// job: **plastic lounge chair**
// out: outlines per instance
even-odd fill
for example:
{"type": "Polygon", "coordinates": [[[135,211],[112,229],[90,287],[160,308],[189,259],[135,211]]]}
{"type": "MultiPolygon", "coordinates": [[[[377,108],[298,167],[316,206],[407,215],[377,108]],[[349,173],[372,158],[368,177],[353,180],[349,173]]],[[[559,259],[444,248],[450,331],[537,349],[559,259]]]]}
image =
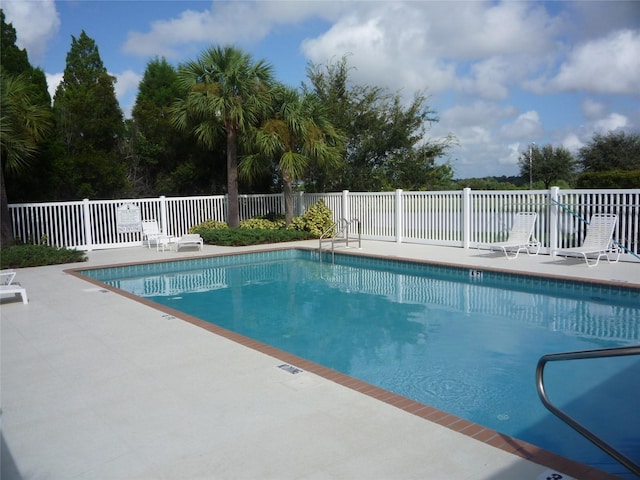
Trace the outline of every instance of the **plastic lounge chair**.
{"type": "Polygon", "coordinates": [[[477,249],[484,248],[491,250],[502,250],[508,260],[517,258],[520,251],[526,250],[529,255],[538,255],[540,248],[540,242],[536,241],[534,237],[534,228],[537,217],[537,213],[533,212],[520,212],[515,214],[513,224],[506,241],[500,242],[478,244],[477,249]],[[516,254],[509,255],[514,249],[516,254]],[[535,249],[535,253],[532,253],[532,249],[535,249]]]}
{"type": "Polygon", "coordinates": [[[614,246],[613,238],[613,234],[617,224],[617,215],[613,214],[594,214],[589,222],[585,238],[581,246],[572,248],[553,250],[555,255],[567,257],[583,257],[588,267],[597,266],[601,257],[606,257],[609,263],[614,263],[618,262],[622,251],[614,246]],[[609,256],[609,253],[617,250],[617,257],[613,262],[609,256]],[[589,256],[595,255],[595,262],[589,262],[589,256]]]}
{"type": "Polygon", "coordinates": [[[192,246],[197,246],[201,251],[203,247],[203,240],[199,234],[187,234],[177,239],[176,244],[176,251],[179,251],[181,247],[192,246]]]}
{"type": "Polygon", "coordinates": [[[160,229],[157,220],[142,220],[143,244],[146,239],[147,247],[151,249],[151,244],[153,243],[157,245],[159,237],[166,236],[160,229]]]}
{"type": "Polygon", "coordinates": [[[13,281],[15,277],[16,272],[12,270],[2,270],[0,273],[0,294],[13,294],[22,298],[22,302],[27,305],[28,299],[26,289],[19,284],[13,281]]]}

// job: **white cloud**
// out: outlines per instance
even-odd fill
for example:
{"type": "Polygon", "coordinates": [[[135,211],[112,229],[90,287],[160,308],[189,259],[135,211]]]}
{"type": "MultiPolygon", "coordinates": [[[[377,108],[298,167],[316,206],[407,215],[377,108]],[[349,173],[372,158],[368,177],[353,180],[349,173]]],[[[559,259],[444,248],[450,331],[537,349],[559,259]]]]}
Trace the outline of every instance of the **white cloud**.
{"type": "Polygon", "coordinates": [[[20,48],[25,48],[32,64],[39,64],[47,49],[49,40],[56,34],[60,26],[60,19],[53,0],[28,1],[20,0],[3,0],[2,7],[5,14],[7,23],[12,23],[16,31],[17,38],[16,43],[20,48]]]}
{"type": "Polygon", "coordinates": [[[119,74],[111,74],[116,77],[117,81],[115,84],[115,93],[121,108],[122,108],[125,118],[130,118],[131,116],[132,109],[135,103],[135,95],[137,92],[139,84],[142,79],[142,75],[136,73],[131,70],[127,70],[119,74]]]}
{"type": "Polygon", "coordinates": [[[589,122],[580,126],[570,125],[565,128],[552,132],[552,136],[556,138],[557,142],[552,143],[562,145],[574,154],[583,146],[590,142],[593,138],[594,134],[606,134],[612,131],[618,130],[633,131],[633,122],[627,116],[614,112],[606,113],[601,105],[595,102],[594,112],[598,112],[599,116],[591,118],[589,122]]]}
{"type": "MultiPolygon", "coordinates": [[[[498,3],[478,2],[461,2],[458,8],[444,2],[438,3],[432,5],[440,12],[432,39],[440,43],[443,54],[452,55],[463,60],[482,58],[498,55],[542,53],[553,47],[553,35],[560,30],[559,22],[550,17],[543,7],[523,2],[502,2],[498,3]]],[[[425,2],[425,7],[431,11],[431,2],[425,2]]]]}
{"type": "Polygon", "coordinates": [[[152,23],[148,32],[130,32],[123,47],[124,52],[142,56],[164,56],[168,58],[184,57],[183,46],[204,43],[232,44],[257,42],[265,37],[280,25],[291,25],[312,17],[328,18],[344,8],[344,4],[333,2],[212,2],[211,8],[199,11],[187,10],[176,17],[168,20],[160,20],[152,23]]]}
{"type": "Polygon", "coordinates": [[[322,63],[349,53],[349,65],[355,68],[351,73],[352,80],[408,91],[427,90],[431,93],[458,91],[467,95],[493,100],[506,98],[511,87],[538,65],[538,59],[546,52],[553,51],[560,22],[550,17],[543,7],[522,2],[487,3],[481,2],[462,2],[455,4],[440,2],[354,2],[348,15],[341,16],[329,30],[318,36],[304,41],[301,48],[306,57],[315,63],[322,63]]]}
{"type": "Polygon", "coordinates": [[[45,74],[47,83],[48,91],[50,96],[53,101],[56,90],[58,86],[62,80],[64,75],[62,71],[58,73],[51,74],[47,73],[45,74]]]}
{"type": "Polygon", "coordinates": [[[214,2],[210,8],[200,11],[188,10],[172,19],[154,22],[147,32],[130,32],[123,48],[125,52],[146,56],[155,55],[181,59],[197,43],[238,43],[257,42],[279,28],[294,28],[310,18],[332,20],[332,27],[316,37],[306,39],[301,46],[302,53],[312,62],[320,64],[348,55],[352,81],[403,91],[410,95],[417,91],[439,92],[452,90],[492,100],[506,98],[511,87],[523,79],[526,73],[537,67],[538,59],[556,48],[556,37],[562,26],[561,20],[550,15],[543,5],[520,2],[462,2],[453,5],[445,2],[359,2],[312,1],[308,2],[214,2]]]}
{"type": "Polygon", "coordinates": [[[443,137],[446,132],[453,132],[459,142],[450,149],[455,178],[516,175],[518,171],[517,166],[517,160],[520,153],[518,147],[531,139],[524,137],[516,142],[506,143],[500,132],[499,127],[506,120],[513,119],[517,114],[515,107],[492,102],[477,101],[471,104],[455,106],[444,110],[440,116],[440,122],[434,126],[430,134],[443,137]]]}
{"type": "Polygon", "coordinates": [[[566,20],[563,27],[563,31],[582,41],[586,38],[603,37],[612,31],[628,29],[637,29],[640,16],[640,3],[636,1],[610,1],[583,1],[563,2],[563,10],[561,14],[566,20]]]}
{"type": "Polygon", "coordinates": [[[570,133],[563,139],[561,143],[563,147],[564,147],[571,152],[575,154],[575,153],[586,144],[578,136],[578,135],[574,133],[570,133]]]}
{"type": "Polygon", "coordinates": [[[512,74],[510,70],[513,66],[506,57],[491,57],[486,60],[477,62],[471,66],[471,76],[461,82],[466,93],[478,96],[482,98],[495,100],[507,98],[509,94],[509,90],[507,84],[512,74]]]}
{"type": "Polygon", "coordinates": [[[640,31],[624,30],[612,33],[608,36],[587,42],[576,47],[561,66],[558,75],[550,81],[550,86],[556,90],[565,91],[580,91],[621,94],[640,94],[640,63],[638,57],[640,50],[640,31]]]}
{"type": "Polygon", "coordinates": [[[123,47],[124,52],[143,56],[152,55],[165,56],[169,58],[176,58],[180,53],[176,47],[193,42],[201,42],[214,39],[225,44],[225,39],[232,38],[233,24],[217,25],[214,21],[211,12],[207,10],[199,12],[187,10],[177,18],[153,22],[149,33],[130,32],[123,47]]]}
{"type": "Polygon", "coordinates": [[[543,135],[544,131],[539,115],[536,111],[528,111],[518,116],[514,122],[504,125],[500,130],[502,138],[511,140],[526,139],[535,139],[539,138],[543,135]]]}
{"type": "Polygon", "coordinates": [[[117,80],[115,84],[115,89],[116,97],[119,99],[123,97],[127,94],[133,91],[136,91],[140,82],[143,76],[136,73],[131,70],[127,70],[119,74],[115,74],[111,73],[111,75],[115,76],[117,80]]]}
{"type": "Polygon", "coordinates": [[[356,11],[343,17],[321,36],[304,41],[301,48],[306,57],[315,63],[323,63],[349,54],[349,65],[354,68],[350,73],[350,78],[357,83],[388,87],[393,90],[403,89],[409,94],[421,90],[439,91],[455,83],[455,67],[452,62],[437,58],[433,53],[425,35],[425,27],[415,22],[416,18],[422,16],[418,9],[408,8],[402,4],[374,3],[375,8],[361,12],[356,11]]]}
{"type": "Polygon", "coordinates": [[[581,106],[581,110],[584,117],[589,120],[593,120],[599,118],[601,118],[604,112],[605,106],[601,103],[589,98],[582,100],[581,106]]]}
{"type": "Polygon", "coordinates": [[[449,125],[449,130],[454,131],[458,128],[467,126],[478,125],[484,125],[492,128],[500,124],[500,121],[505,118],[509,118],[515,116],[516,112],[515,108],[511,106],[505,106],[491,102],[478,101],[467,105],[457,105],[443,111],[440,117],[441,123],[449,125]]]}
{"type": "Polygon", "coordinates": [[[606,117],[596,121],[593,124],[594,130],[599,133],[608,133],[609,131],[613,131],[617,129],[626,127],[628,125],[628,121],[626,116],[613,112],[606,117]]]}

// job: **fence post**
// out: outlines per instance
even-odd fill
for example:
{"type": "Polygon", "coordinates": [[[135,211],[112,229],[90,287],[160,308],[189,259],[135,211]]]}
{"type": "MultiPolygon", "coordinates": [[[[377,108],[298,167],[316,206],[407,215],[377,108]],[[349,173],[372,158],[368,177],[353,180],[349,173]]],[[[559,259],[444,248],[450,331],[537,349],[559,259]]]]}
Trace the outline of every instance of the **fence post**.
{"type": "Polygon", "coordinates": [[[398,188],[395,192],[396,215],[395,220],[396,239],[396,243],[402,243],[403,235],[404,214],[403,195],[402,196],[403,190],[398,188]]]}
{"type": "Polygon", "coordinates": [[[341,214],[340,218],[344,218],[348,221],[350,220],[349,215],[349,202],[348,198],[349,192],[348,190],[343,190],[342,193],[342,197],[341,214]]]}
{"type": "Polygon", "coordinates": [[[551,256],[555,256],[555,251],[559,246],[559,219],[558,210],[559,187],[551,187],[549,191],[549,225],[550,232],[549,233],[549,253],[551,256]]]}
{"type": "Polygon", "coordinates": [[[83,201],[83,216],[84,230],[86,246],[86,251],[93,251],[92,245],[91,224],[91,214],[89,200],[85,198],[83,201]]]}
{"type": "Polygon", "coordinates": [[[462,240],[463,248],[468,249],[470,245],[471,231],[471,188],[463,188],[462,205],[462,223],[463,221],[462,230],[462,240]]]}
{"type": "Polygon", "coordinates": [[[302,215],[302,207],[304,196],[304,192],[300,190],[297,194],[297,198],[295,202],[294,215],[296,217],[298,217],[302,215]]]}
{"type": "Polygon", "coordinates": [[[170,232],[167,231],[168,227],[167,218],[167,213],[166,196],[159,196],[160,204],[160,231],[165,235],[170,235],[170,232]]]}

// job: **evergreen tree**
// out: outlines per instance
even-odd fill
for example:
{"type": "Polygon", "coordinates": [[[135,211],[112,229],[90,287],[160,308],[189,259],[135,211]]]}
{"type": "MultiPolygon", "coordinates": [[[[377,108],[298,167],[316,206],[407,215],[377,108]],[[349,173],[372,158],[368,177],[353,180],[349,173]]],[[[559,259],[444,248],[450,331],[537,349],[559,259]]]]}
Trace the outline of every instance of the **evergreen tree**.
{"type": "Polygon", "coordinates": [[[56,91],[53,106],[58,139],[60,143],[62,156],[56,159],[56,173],[58,196],[63,198],[96,197],[106,198],[122,193],[125,187],[124,165],[118,154],[118,147],[124,131],[123,115],[116,98],[114,86],[115,78],[108,74],[95,43],[83,30],[78,38],[72,37],[72,44],[67,56],[63,79],[56,91]]]}
{"type": "Polygon", "coordinates": [[[640,133],[627,133],[620,131],[618,132],[610,132],[606,135],[595,134],[591,142],[580,149],[578,154],[579,162],[583,170],[577,182],[578,188],[640,188],[640,133]]]}
{"type": "Polygon", "coordinates": [[[5,15],[2,9],[0,9],[0,71],[5,75],[17,76],[21,75],[24,81],[32,84],[31,100],[36,103],[46,106],[51,106],[51,99],[47,87],[46,77],[43,70],[32,66],[29,61],[26,49],[21,49],[16,45],[17,37],[15,29],[11,23],[7,24],[5,21],[5,15]]]}
{"type": "Polygon", "coordinates": [[[4,11],[0,9],[0,63],[3,74],[16,76],[27,72],[32,68],[29,62],[26,50],[18,48],[16,44],[17,37],[15,29],[11,23],[6,24],[4,11]]]}
{"type": "Polygon", "coordinates": [[[133,121],[128,123],[126,144],[129,148],[127,159],[128,178],[131,185],[133,194],[139,196],[176,194],[181,195],[208,194],[222,192],[225,181],[224,162],[210,162],[210,155],[192,141],[189,135],[178,131],[171,125],[170,112],[172,104],[185,93],[179,87],[176,69],[165,60],[156,58],[147,64],[132,113],[133,121]]]}
{"type": "Polygon", "coordinates": [[[379,87],[350,84],[348,76],[349,70],[345,56],[341,61],[324,66],[310,65],[307,70],[310,86],[305,85],[305,89],[311,89],[326,107],[330,122],[345,136],[344,162],[342,171],[316,168],[306,180],[304,189],[319,191],[347,189],[361,191],[375,191],[399,188],[422,189],[438,188],[449,184],[452,178],[452,169],[447,165],[436,166],[436,160],[444,155],[453,139],[449,137],[443,141],[428,141],[425,137],[428,124],[439,121],[435,114],[426,104],[426,98],[418,93],[408,106],[404,106],[399,95],[390,93],[379,87]]]}
{"type": "Polygon", "coordinates": [[[579,161],[584,172],[600,172],[612,170],[640,170],[640,133],[625,133],[623,130],[618,132],[610,132],[605,135],[599,134],[595,134],[591,142],[590,142],[579,150],[579,161]]]}

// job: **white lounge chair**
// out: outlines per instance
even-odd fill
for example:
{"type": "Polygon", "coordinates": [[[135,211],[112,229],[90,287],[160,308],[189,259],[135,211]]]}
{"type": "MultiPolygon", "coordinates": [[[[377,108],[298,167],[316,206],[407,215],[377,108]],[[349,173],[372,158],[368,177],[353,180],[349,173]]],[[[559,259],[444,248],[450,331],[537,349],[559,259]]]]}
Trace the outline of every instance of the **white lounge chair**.
{"type": "Polygon", "coordinates": [[[16,272],[12,270],[0,270],[0,294],[13,294],[17,297],[21,297],[24,304],[28,304],[28,298],[27,294],[26,289],[19,284],[13,281],[15,277],[16,272]]]}
{"type": "Polygon", "coordinates": [[[201,251],[203,247],[203,240],[199,234],[186,234],[176,240],[176,251],[179,251],[181,247],[193,246],[197,246],[201,251]]]}
{"type": "Polygon", "coordinates": [[[161,230],[156,220],[142,220],[143,245],[146,239],[147,248],[151,248],[152,243],[157,246],[159,237],[163,237],[166,236],[161,230]]]}
{"type": "Polygon", "coordinates": [[[477,245],[477,249],[501,250],[509,260],[517,258],[520,251],[526,250],[529,255],[538,255],[541,243],[534,239],[534,228],[537,217],[537,213],[533,212],[520,212],[515,214],[513,224],[506,241],[490,243],[481,243],[477,245]],[[510,256],[509,253],[515,250],[515,254],[510,256]],[[535,253],[531,252],[535,249],[535,253]]]}
{"type": "Polygon", "coordinates": [[[617,223],[617,215],[613,214],[594,214],[589,221],[585,238],[581,246],[572,248],[562,249],[557,249],[552,252],[556,255],[566,257],[583,257],[588,267],[597,266],[601,257],[606,257],[609,263],[615,263],[619,260],[621,253],[620,248],[615,247],[613,240],[613,236],[617,223]],[[617,251],[617,257],[613,262],[609,256],[609,253],[617,251]],[[595,256],[595,262],[590,262],[589,257],[595,256]]]}

